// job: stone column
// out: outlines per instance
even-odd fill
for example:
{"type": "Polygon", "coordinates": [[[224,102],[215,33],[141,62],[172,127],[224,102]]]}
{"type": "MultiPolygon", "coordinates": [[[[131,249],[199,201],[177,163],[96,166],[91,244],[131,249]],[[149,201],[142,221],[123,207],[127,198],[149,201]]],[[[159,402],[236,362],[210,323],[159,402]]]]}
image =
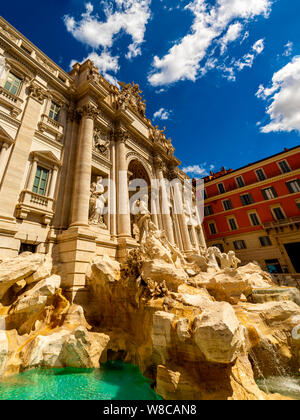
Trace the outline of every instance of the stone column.
{"type": "Polygon", "coordinates": [[[184,212],[183,199],[183,195],[180,191],[179,183],[177,182],[173,182],[174,194],[175,208],[177,212],[177,214],[180,230],[183,246],[185,253],[192,253],[193,249],[191,242],[185,213],[184,212]]]}
{"type": "Polygon", "coordinates": [[[65,129],[64,144],[63,152],[61,158],[62,165],[61,170],[58,195],[57,194],[56,210],[54,218],[54,224],[56,228],[67,228],[70,214],[72,191],[72,184],[73,178],[69,175],[74,172],[74,163],[71,167],[71,162],[75,162],[74,155],[74,149],[76,150],[77,131],[73,130],[74,121],[76,114],[72,104],[67,113],[67,120],[65,129]]]}
{"type": "Polygon", "coordinates": [[[161,194],[161,201],[162,199],[161,208],[161,216],[164,229],[166,233],[167,237],[171,244],[175,245],[174,234],[173,229],[173,225],[170,213],[169,203],[167,191],[164,182],[163,163],[161,158],[157,157],[155,160],[156,171],[158,180],[160,184],[161,194]]]}
{"type": "Polygon", "coordinates": [[[129,202],[128,179],[128,169],[126,155],[126,141],[128,137],[127,133],[120,129],[116,130],[116,142],[117,150],[116,148],[117,160],[117,204],[117,230],[119,238],[131,238],[131,228],[130,215],[129,202]]]}
{"type": "Polygon", "coordinates": [[[1,184],[1,180],[6,167],[9,155],[9,146],[7,143],[3,143],[2,146],[2,148],[0,152],[0,182],[1,184]]]}
{"type": "Polygon", "coordinates": [[[52,174],[51,181],[48,194],[48,197],[52,199],[54,198],[55,190],[57,181],[58,169],[56,166],[53,169],[52,174]]]}
{"type": "Polygon", "coordinates": [[[111,160],[112,166],[111,170],[110,191],[110,199],[109,203],[110,215],[110,233],[113,239],[114,238],[115,238],[117,234],[117,230],[116,229],[117,225],[116,214],[116,145],[115,140],[113,135],[111,135],[111,160]]]}
{"type": "Polygon", "coordinates": [[[194,248],[199,247],[198,240],[196,232],[195,226],[191,226],[192,229],[191,230],[194,244],[193,242],[193,244],[194,248]]]}
{"type": "Polygon", "coordinates": [[[82,116],[79,135],[79,142],[77,150],[77,154],[74,189],[73,194],[71,227],[88,226],[90,193],[91,178],[92,156],[93,139],[94,129],[94,120],[98,113],[95,107],[88,105],[81,108],[82,116]]]}
{"type": "Polygon", "coordinates": [[[25,171],[32,144],[32,140],[39,120],[41,108],[47,95],[46,91],[36,84],[31,84],[29,88],[29,95],[22,119],[21,125],[18,131],[10,160],[10,163],[4,176],[0,193],[0,214],[2,218],[9,220],[14,220],[14,216],[15,208],[19,198],[25,171]]]}

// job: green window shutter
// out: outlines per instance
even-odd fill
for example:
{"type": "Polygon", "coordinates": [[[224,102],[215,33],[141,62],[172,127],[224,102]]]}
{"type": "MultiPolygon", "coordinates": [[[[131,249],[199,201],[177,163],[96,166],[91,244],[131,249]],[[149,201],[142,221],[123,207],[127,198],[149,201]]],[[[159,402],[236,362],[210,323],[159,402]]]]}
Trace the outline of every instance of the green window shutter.
{"type": "Polygon", "coordinates": [[[46,195],[46,190],[49,173],[49,171],[43,168],[39,167],[37,167],[36,175],[34,181],[34,183],[32,191],[35,193],[42,195],[46,195]]]}

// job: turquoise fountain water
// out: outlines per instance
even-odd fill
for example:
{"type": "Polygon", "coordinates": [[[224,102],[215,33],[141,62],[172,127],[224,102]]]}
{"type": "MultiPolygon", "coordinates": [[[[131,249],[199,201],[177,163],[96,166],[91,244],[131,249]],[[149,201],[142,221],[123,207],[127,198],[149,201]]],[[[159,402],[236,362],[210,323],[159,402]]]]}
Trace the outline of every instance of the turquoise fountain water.
{"type": "Polygon", "coordinates": [[[140,372],[137,367],[119,362],[109,362],[97,370],[75,369],[68,368],[66,369],[34,370],[28,371],[0,382],[0,400],[157,400],[162,399],[151,389],[150,382],[140,372]]]}

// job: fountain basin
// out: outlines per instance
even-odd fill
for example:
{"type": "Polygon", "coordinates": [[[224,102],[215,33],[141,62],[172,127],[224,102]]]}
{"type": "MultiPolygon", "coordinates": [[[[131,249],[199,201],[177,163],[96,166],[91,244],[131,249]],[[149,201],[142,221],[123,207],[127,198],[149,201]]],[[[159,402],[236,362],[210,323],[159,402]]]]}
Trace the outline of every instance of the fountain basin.
{"type": "Polygon", "coordinates": [[[0,400],[157,400],[161,399],[151,388],[150,381],[143,376],[137,367],[119,362],[108,362],[99,369],[75,369],[71,368],[61,369],[51,369],[47,370],[39,369],[27,371],[9,378],[0,382],[0,400]]]}

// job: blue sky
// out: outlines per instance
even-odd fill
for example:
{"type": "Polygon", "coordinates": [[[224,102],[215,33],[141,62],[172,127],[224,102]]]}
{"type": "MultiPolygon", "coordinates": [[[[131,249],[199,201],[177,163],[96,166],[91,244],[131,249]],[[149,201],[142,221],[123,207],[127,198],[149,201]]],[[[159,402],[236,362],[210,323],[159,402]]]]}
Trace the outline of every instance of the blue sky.
{"type": "Polygon", "coordinates": [[[1,4],[1,15],[27,37],[65,70],[69,71],[72,62],[92,58],[99,67],[101,73],[114,83],[118,80],[139,83],[147,103],[147,117],[162,128],[166,125],[166,135],[172,138],[177,156],[191,175],[202,176],[213,167],[217,170],[223,166],[227,168],[237,168],[288,148],[299,145],[300,121],[300,0],[92,0],[88,1],[76,0],[26,0],[1,4]]]}

